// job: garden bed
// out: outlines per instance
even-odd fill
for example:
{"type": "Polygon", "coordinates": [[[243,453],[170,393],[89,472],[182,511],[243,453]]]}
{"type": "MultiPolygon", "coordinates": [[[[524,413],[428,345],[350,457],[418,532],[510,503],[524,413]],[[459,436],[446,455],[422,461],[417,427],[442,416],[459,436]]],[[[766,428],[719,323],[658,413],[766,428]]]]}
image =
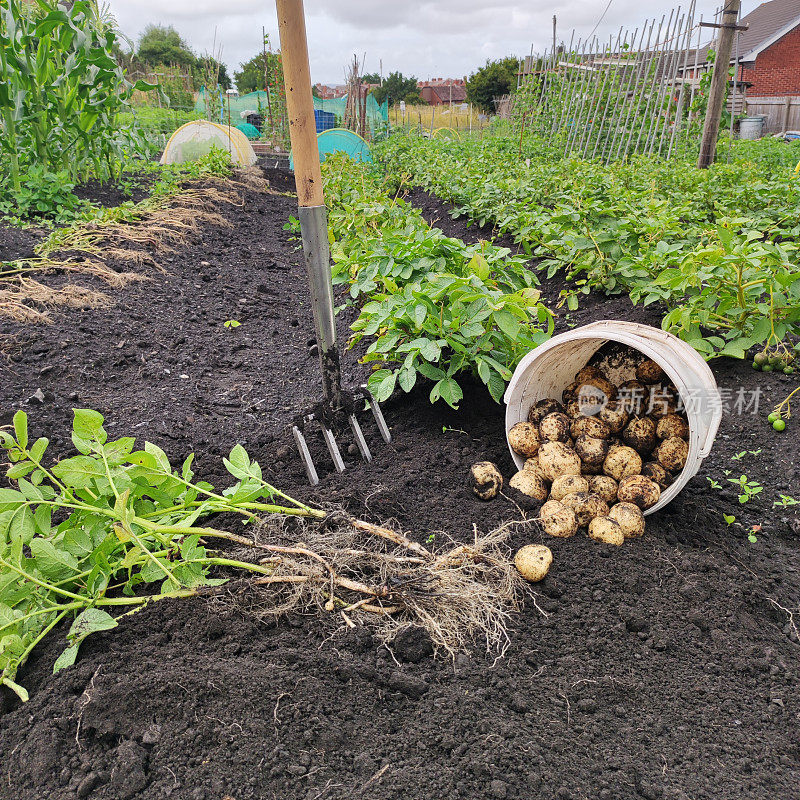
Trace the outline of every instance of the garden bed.
{"type": "MultiPolygon", "coordinates": [[[[608,550],[581,536],[547,542],[556,557],[550,574],[512,625],[510,647],[503,659],[476,649],[451,661],[433,659],[423,641],[406,636],[390,654],[362,627],[350,630],[315,616],[292,616],[271,627],[202,599],[164,601],[127,618],[117,629],[87,639],[74,666],[50,675],[64,638],[57,636],[36,651],[19,675],[32,696],[24,706],[5,693],[0,721],[1,795],[12,800],[65,800],[77,797],[209,800],[261,798],[605,798],[779,798],[793,795],[800,758],[798,646],[786,612],[800,601],[800,529],[795,509],[771,509],[779,493],[797,494],[796,436],[773,433],[764,415],[797,384],[792,377],[752,371],[749,363],[720,358],[711,365],[725,394],[761,390],[759,415],[725,413],[714,452],[679,498],[649,519],[645,537],[608,550]],[[759,481],[766,487],[757,499],[740,506],[723,470],[759,481]],[[745,534],[752,524],[763,525],[754,545],[745,534]],[[722,512],[738,517],[727,527],[722,512]]],[[[493,459],[507,476],[514,470],[503,435],[503,412],[482,385],[465,381],[460,411],[428,403],[428,388],[421,385],[383,405],[394,439],[385,447],[368,421],[365,426],[376,461],[368,467],[350,453],[342,476],[325,471],[318,489],[309,488],[287,431],[294,415],[317,399],[319,378],[302,255],[283,227],[295,210],[294,198],[247,190],[242,207],[220,206],[233,228],[207,227],[172,255],[158,257],[164,271],[112,293],[115,304],[98,310],[61,310],[50,325],[5,324],[0,367],[0,425],[18,408],[28,411],[31,429],[50,437],[54,456],[68,453],[72,407],[95,408],[105,414],[110,435],[152,440],[176,460],[196,451],[195,472],[217,485],[225,480],[221,460],[238,441],[264,466],[266,480],[306,501],[335,504],[374,522],[396,519],[417,540],[467,539],[521,515],[503,499],[485,505],[471,498],[464,483],[472,462],[493,459]]],[[[658,324],[659,314],[631,306],[627,298],[593,295],[556,330],[608,317],[658,324]]],[[[415,193],[411,197],[451,235],[468,240],[487,234],[452,220],[437,199],[415,193]]],[[[344,359],[345,379],[354,384],[369,374],[350,351],[344,359]]],[[[515,529],[512,545],[545,539],[530,522],[515,529]]],[[[554,306],[561,287],[558,276],[543,287],[545,300],[554,306]]],[[[353,312],[338,317],[343,341],[353,312]]]]}

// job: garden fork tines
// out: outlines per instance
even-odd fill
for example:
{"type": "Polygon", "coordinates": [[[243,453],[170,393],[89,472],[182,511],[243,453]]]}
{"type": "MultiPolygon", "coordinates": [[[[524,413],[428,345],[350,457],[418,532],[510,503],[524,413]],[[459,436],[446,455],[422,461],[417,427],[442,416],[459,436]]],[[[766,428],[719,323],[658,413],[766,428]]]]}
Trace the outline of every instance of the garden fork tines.
{"type": "Polygon", "coordinates": [[[302,0],[276,0],[286,91],[287,110],[294,163],[302,244],[310,285],[310,292],[322,375],[323,393],[322,403],[312,411],[303,414],[293,427],[293,433],[310,482],[315,485],[319,480],[303,431],[306,423],[316,419],[321,425],[324,439],[337,472],[344,471],[344,463],[333,432],[340,428],[339,421],[346,418],[362,457],[369,463],[373,458],[355,415],[355,403],[363,398],[371,408],[384,442],[390,442],[390,434],[378,404],[364,387],[356,393],[342,392],[341,373],[335,326],[327,221],[316,132],[302,0]]]}

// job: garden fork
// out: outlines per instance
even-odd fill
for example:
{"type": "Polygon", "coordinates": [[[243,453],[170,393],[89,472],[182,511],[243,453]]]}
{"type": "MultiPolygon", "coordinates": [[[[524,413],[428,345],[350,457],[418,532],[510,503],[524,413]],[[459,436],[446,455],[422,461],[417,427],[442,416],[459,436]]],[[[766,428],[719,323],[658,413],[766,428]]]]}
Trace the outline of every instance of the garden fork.
{"type": "Polygon", "coordinates": [[[346,418],[363,459],[371,463],[372,456],[355,414],[355,407],[359,400],[364,400],[370,407],[383,440],[387,443],[392,439],[378,403],[364,386],[354,393],[342,390],[340,361],[336,335],[326,209],[324,199],[312,95],[303,5],[302,0],[276,0],[286,93],[286,100],[298,201],[298,212],[303,250],[309,279],[312,308],[316,331],[322,379],[323,399],[314,409],[299,416],[291,429],[310,482],[314,486],[320,481],[304,435],[305,424],[315,420],[320,423],[324,439],[337,473],[345,470],[344,462],[334,436],[340,422],[346,418]]]}

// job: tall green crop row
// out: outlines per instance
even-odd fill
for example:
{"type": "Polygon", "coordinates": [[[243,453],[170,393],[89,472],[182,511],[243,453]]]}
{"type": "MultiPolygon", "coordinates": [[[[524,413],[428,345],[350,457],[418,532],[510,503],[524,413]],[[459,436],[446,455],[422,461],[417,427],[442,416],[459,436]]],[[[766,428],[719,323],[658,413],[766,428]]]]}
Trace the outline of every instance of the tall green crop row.
{"type": "Polygon", "coordinates": [[[0,6],[0,119],[2,123],[2,164],[8,174],[8,187],[16,197],[23,197],[26,185],[44,180],[51,174],[59,175],[62,183],[74,182],[91,174],[102,179],[114,175],[128,152],[142,145],[134,140],[132,134],[117,127],[118,113],[129,108],[133,90],[152,88],[144,82],[130,84],[112,55],[116,37],[113,20],[102,15],[94,1],[77,0],[68,11],[51,0],[37,0],[34,7],[17,0],[5,0],[0,6]]]}
{"type": "Polygon", "coordinates": [[[521,156],[519,139],[501,136],[458,144],[426,141],[414,136],[395,136],[378,148],[390,173],[432,192],[454,206],[453,215],[465,215],[480,225],[491,223],[500,232],[509,234],[529,253],[541,259],[539,267],[550,276],[562,269],[574,284],[563,296],[570,308],[577,307],[579,295],[597,289],[609,292],[628,292],[634,302],[663,302],[667,309],[663,324],[709,357],[720,354],[743,357],[747,349],[758,343],[773,344],[800,331],[800,268],[796,259],[800,232],[800,180],[794,170],[800,150],[777,142],[736,145],[733,161],[700,171],[685,163],[638,157],[606,167],[596,162],[557,156],[547,144],[533,137],[524,141],[521,156]]]}
{"type": "Polygon", "coordinates": [[[377,366],[368,383],[378,400],[386,399],[396,387],[410,392],[420,375],[433,381],[431,401],[442,399],[455,408],[464,394],[458,379],[464,374],[476,374],[499,403],[514,366],[529,350],[546,340],[553,331],[553,315],[539,300],[538,281],[522,258],[510,256],[510,251],[484,242],[469,246],[430,227],[415,210],[399,198],[391,196],[374,169],[341,156],[326,159],[324,173],[335,284],[349,284],[351,297],[361,304],[351,345],[366,337],[372,340],[362,360],[377,366]]]}

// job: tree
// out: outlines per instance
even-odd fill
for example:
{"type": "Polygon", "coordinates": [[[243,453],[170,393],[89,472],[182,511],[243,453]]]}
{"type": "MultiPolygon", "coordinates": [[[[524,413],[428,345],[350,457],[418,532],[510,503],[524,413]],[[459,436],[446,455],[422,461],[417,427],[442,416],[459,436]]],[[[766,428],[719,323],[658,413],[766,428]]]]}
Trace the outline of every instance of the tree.
{"type": "Polygon", "coordinates": [[[149,24],[141,35],[137,55],[140,60],[151,65],[179,65],[193,68],[196,64],[197,58],[173,26],[166,26],[149,24]]]}
{"type": "MultiPolygon", "coordinates": [[[[265,87],[265,66],[264,55],[263,51],[241,65],[240,70],[234,72],[234,81],[240,94],[243,94],[258,90],[263,91],[265,87]]],[[[266,56],[267,73],[269,85],[274,88],[279,88],[283,82],[282,63],[280,54],[267,51],[266,56]]]]}
{"type": "Polygon", "coordinates": [[[421,102],[421,98],[417,84],[417,79],[413,76],[406,78],[399,72],[391,72],[388,77],[384,79],[383,84],[372,92],[377,102],[380,103],[387,99],[392,106],[402,100],[411,103],[417,103],[421,102]]]}
{"type": "Polygon", "coordinates": [[[517,79],[517,73],[520,67],[520,61],[515,57],[511,56],[498,60],[487,60],[486,64],[470,75],[466,84],[466,92],[468,101],[483,110],[490,113],[494,111],[493,98],[508,94],[516,89],[517,79]]]}
{"type": "Polygon", "coordinates": [[[381,84],[381,76],[377,73],[368,73],[361,76],[362,83],[367,84],[381,84]]]}

